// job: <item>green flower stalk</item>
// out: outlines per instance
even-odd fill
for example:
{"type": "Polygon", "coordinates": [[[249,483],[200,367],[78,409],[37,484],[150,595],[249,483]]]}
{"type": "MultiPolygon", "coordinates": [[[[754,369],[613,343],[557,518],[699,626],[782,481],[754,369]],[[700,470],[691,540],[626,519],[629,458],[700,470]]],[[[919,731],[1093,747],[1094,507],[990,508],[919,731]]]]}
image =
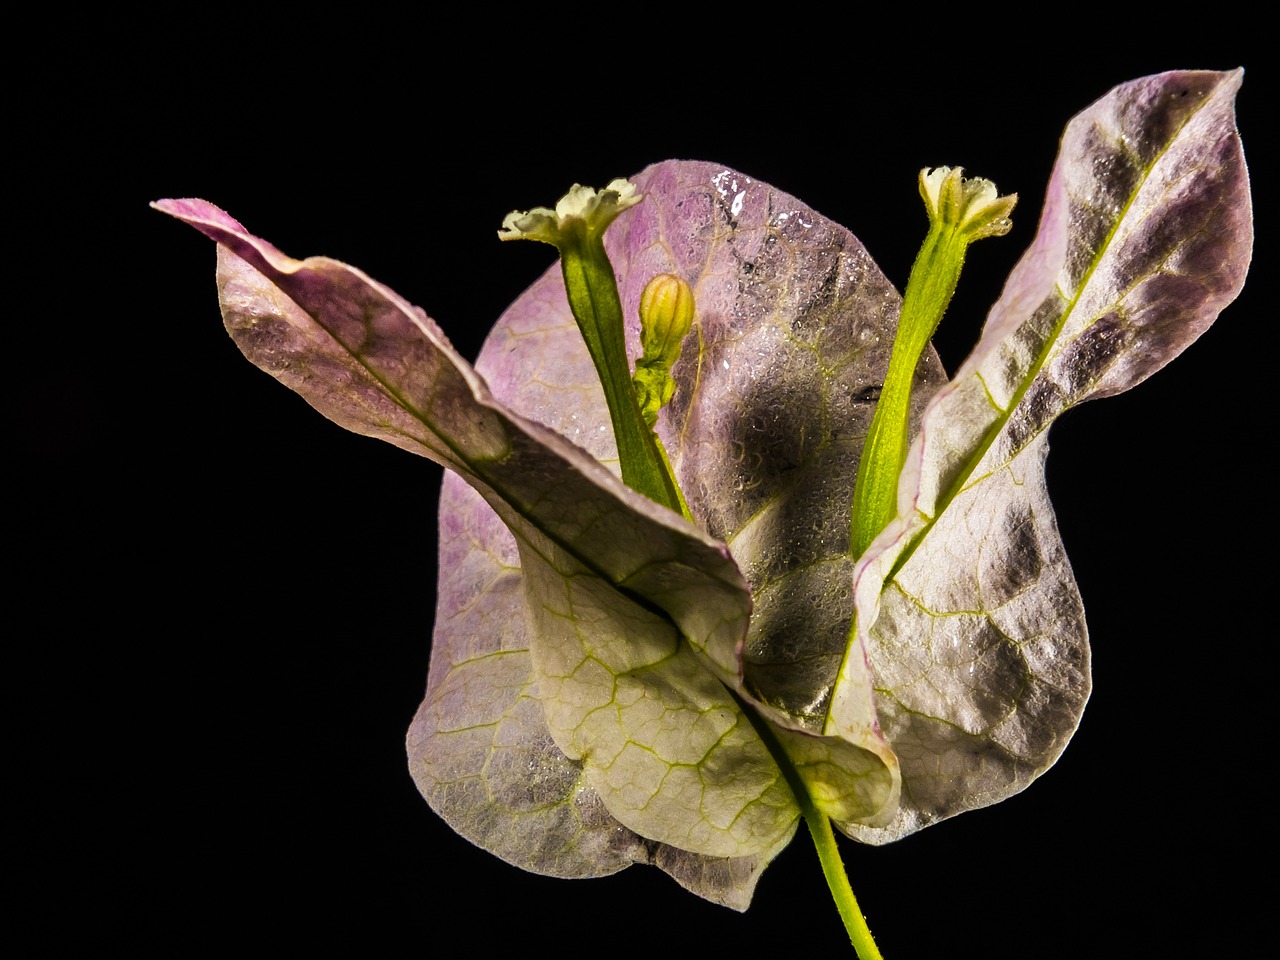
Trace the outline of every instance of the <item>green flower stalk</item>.
{"type": "Polygon", "coordinates": [[[851,523],[851,547],[854,557],[861,556],[897,513],[897,485],[909,442],[908,427],[912,382],[923,351],[933,337],[955,291],[969,245],[980,238],[1006,234],[1012,225],[1009,217],[1018,195],[1000,196],[991,180],[962,178],[962,168],[939,167],[920,171],[919,186],[931,225],[909,276],[888,371],[860,460],[856,480],[851,523]]]}
{"type": "Polygon", "coordinates": [[[532,239],[552,244],[560,251],[562,271],[570,307],[597,370],[611,418],[624,484],[687,518],[688,510],[673,478],[669,464],[636,400],[625,350],[623,315],[614,272],[603,245],[604,232],[619,214],[643,200],[632,183],[617,178],[600,192],[576,183],[552,210],[544,207],[508,214],[499,233],[500,239],[532,239]]]}

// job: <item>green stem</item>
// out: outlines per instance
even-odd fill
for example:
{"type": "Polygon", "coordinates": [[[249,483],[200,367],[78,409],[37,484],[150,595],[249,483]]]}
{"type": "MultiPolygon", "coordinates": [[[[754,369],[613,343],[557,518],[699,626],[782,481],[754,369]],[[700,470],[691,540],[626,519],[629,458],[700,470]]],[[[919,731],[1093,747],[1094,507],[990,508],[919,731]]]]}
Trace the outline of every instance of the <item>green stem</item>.
{"type": "Polygon", "coordinates": [[[882,956],[874,940],[849,882],[829,819],[810,802],[801,804],[805,821],[815,845],[826,880],[851,941],[860,960],[882,960],[882,956]]]}
{"type": "Polygon", "coordinates": [[[897,511],[897,484],[907,450],[911,393],[916,368],[955,291],[965,256],[967,241],[959,238],[953,226],[933,223],[911,270],[887,373],[859,463],[855,485],[851,531],[853,556],[859,557],[895,516],[897,511]]]}
{"type": "Polygon", "coordinates": [[[851,942],[860,960],[883,960],[850,885],[829,819],[815,804],[805,782],[769,723],[734,691],[730,689],[731,694],[754,728],[781,771],[796,800],[816,847],[823,873],[851,942]]]}
{"type": "Polygon", "coordinates": [[[597,370],[610,413],[624,484],[677,513],[688,514],[664,456],[658,447],[655,435],[643,418],[636,399],[625,349],[623,313],[612,266],[604,249],[602,237],[582,229],[572,243],[567,237],[560,246],[561,262],[569,303],[597,370]]]}
{"type": "Polygon", "coordinates": [[[679,504],[679,511],[691,524],[694,520],[683,493],[674,477],[674,469],[671,464],[669,457],[660,437],[651,430],[652,436],[666,473],[670,480],[679,504]]]}
{"type": "Polygon", "coordinates": [[[897,514],[897,487],[907,451],[911,394],[916,368],[954,294],[969,244],[984,237],[1004,235],[1011,228],[1008,216],[1017,201],[1016,195],[999,196],[991,181],[962,178],[960,168],[943,167],[921,171],[920,188],[929,216],[930,228],[912,268],[904,297],[889,366],[858,467],[851,520],[851,549],[854,557],[860,557],[897,514]]]}

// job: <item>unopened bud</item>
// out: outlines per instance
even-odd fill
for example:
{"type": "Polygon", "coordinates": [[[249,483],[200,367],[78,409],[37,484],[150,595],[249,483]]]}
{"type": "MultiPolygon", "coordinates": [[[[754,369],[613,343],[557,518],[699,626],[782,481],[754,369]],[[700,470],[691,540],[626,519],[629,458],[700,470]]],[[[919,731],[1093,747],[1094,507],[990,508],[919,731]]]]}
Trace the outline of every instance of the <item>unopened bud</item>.
{"type": "Polygon", "coordinates": [[[639,312],[641,323],[641,337],[644,354],[642,362],[652,365],[659,363],[669,369],[679,357],[683,339],[691,329],[695,306],[692,289],[685,280],[672,274],[659,274],[650,280],[640,297],[639,312]]]}
{"type": "Polygon", "coordinates": [[[691,330],[695,309],[694,296],[690,285],[680,277],[670,274],[660,274],[650,280],[641,295],[639,306],[643,355],[637,362],[633,383],[641,413],[651,427],[656,423],[657,413],[674,395],[675,385],[669,371],[680,355],[684,338],[691,330]]]}

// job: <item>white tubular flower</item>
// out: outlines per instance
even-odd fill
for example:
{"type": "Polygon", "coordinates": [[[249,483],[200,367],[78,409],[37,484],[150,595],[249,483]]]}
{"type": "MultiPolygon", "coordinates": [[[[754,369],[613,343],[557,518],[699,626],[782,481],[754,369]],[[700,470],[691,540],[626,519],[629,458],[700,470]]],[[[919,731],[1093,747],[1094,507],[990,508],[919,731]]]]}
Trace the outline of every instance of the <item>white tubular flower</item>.
{"type": "Polygon", "coordinates": [[[999,196],[994,182],[980,178],[962,178],[963,168],[942,166],[933,169],[925,168],[920,172],[919,185],[931,222],[949,226],[969,242],[985,237],[1005,235],[1012,226],[1009,216],[1017,201],[1017,194],[999,196]]]}
{"type": "Polygon", "coordinates": [[[498,234],[501,240],[524,239],[538,240],[560,247],[567,233],[581,231],[599,236],[619,214],[640,202],[644,198],[630,181],[616,178],[600,191],[576,183],[558,202],[554,210],[544,207],[536,207],[526,211],[513,211],[507,215],[498,234]]]}

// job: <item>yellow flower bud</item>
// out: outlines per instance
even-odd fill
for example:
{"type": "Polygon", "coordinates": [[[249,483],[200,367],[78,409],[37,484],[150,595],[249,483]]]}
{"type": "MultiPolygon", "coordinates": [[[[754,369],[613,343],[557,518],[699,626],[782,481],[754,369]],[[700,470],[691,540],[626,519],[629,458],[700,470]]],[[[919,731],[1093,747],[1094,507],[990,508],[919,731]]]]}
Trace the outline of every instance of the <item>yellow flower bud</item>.
{"type": "Polygon", "coordinates": [[[650,280],[641,295],[639,306],[641,325],[641,336],[644,355],[641,362],[650,365],[660,364],[669,370],[679,356],[683,339],[691,329],[694,312],[694,296],[690,285],[683,279],[672,274],[658,274],[650,280]]]}
{"type": "Polygon", "coordinates": [[[680,355],[683,339],[691,330],[695,307],[693,292],[689,284],[680,277],[670,274],[660,274],[651,279],[641,294],[639,310],[643,356],[637,361],[633,383],[640,411],[650,427],[655,424],[658,412],[674,396],[675,384],[669,371],[680,355]]]}

